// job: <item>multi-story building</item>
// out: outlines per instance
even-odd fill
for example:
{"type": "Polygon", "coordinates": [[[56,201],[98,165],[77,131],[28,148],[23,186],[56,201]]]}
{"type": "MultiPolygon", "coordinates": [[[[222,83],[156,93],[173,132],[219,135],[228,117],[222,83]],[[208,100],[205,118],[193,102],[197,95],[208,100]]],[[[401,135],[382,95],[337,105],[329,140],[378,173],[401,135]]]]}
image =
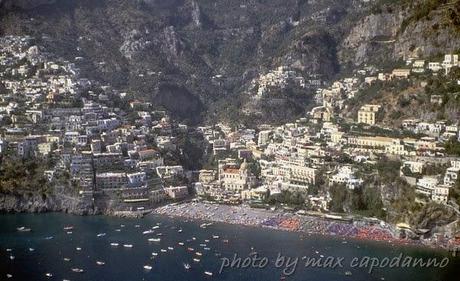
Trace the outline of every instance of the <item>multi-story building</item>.
{"type": "Polygon", "coordinates": [[[239,168],[236,166],[227,166],[223,167],[222,172],[219,176],[219,178],[225,190],[230,191],[236,192],[240,192],[244,190],[249,189],[253,187],[255,183],[255,178],[249,170],[248,164],[245,160],[239,168]]]}
{"type": "Polygon", "coordinates": [[[416,192],[423,194],[429,197],[431,197],[434,190],[437,185],[438,187],[439,181],[437,177],[429,176],[425,176],[417,181],[416,188],[416,192]]]}
{"type": "Polygon", "coordinates": [[[447,203],[448,201],[449,192],[450,186],[448,185],[437,185],[434,189],[432,193],[431,199],[436,202],[441,203],[447,203]]]}
{"type": "Polygon", "coordinates": [[[381,106],[379,105],[371,105],[367,104],[369,105],[364,105],[358,112],[358,123],[362,123],[370,125],[375,125],[380,118],[381,112],[381,106]]]}
{"type": "Polygon", "coordinates": [[[126,173],[119,173],[110,172],[106,173],[100,173],[96,174],[96,187],[99,189],[111,189],[124,188],[126,187],[128,182],[127,179],[126,173]]]}

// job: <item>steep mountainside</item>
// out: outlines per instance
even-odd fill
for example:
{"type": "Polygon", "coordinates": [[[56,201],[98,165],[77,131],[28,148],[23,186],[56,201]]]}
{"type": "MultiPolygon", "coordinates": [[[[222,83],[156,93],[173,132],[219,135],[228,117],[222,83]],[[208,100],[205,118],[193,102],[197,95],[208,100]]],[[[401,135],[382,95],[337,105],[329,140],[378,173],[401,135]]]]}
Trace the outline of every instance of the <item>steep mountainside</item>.
{"type": "Polygon", "coordinates": [[[327,82],[340,73],[360,64],[395,60],[415,52],[425,55],[459,48],[460,36],[455,36],[458,3],[431,7],[427,17],[414,16],[414,7],[407,4],[405,0],[391,1],[392,5],[360,0],[124,0],[0,0],[0,35],[15,34],[32,35],[49,51],[73,61],[78,57],[84,58],[77,61],[84,75],[151,101],[190,123],[197,123],[216,118],[243,120],[249,108],[259,114],[248,116],[257,122],[286,121],[301,116],[309,104],[314,87],[309,85],[301,90],[283,91],[278,89],[259,100],[252,97],[257,90],[252,84],[261,76],[281,66],[286,66],[308,82],[312,80],[327,82]],[[272,114],[275,109],[283,114],[272,114]]]}
{"type": "MultiPolygon", "coordinates": [[[[394,61],[410,57],[429,57],[460,50],[460,0],[419,0],[415,1],[397,0],[393,4],[381,5],[377,3],[371,14],[362,18],[346,37],[342,43],[340,55],[342,63],[353,63],[357,65],[392,60],[394,61]]],[[[379,2],[392,2],[383,0],[379,2]]]]}

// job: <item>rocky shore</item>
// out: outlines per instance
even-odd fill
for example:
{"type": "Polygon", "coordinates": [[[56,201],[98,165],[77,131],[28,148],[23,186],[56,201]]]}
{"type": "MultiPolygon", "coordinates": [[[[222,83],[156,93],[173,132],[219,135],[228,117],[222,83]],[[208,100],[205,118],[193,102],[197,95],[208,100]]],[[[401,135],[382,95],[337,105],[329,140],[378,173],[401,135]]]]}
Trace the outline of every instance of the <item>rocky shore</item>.
{"type": "Polygon", "coordinates": [[[7,213],[33,213],[56,212],[61,212],[78,215],[94,215],[102,213],[91,203],[89,203],[80,198],[63,195],[52,195],[48,196],[35,194],[20,195],[6,194],[2,194],[0,197],[0,212],[7,213]]]}

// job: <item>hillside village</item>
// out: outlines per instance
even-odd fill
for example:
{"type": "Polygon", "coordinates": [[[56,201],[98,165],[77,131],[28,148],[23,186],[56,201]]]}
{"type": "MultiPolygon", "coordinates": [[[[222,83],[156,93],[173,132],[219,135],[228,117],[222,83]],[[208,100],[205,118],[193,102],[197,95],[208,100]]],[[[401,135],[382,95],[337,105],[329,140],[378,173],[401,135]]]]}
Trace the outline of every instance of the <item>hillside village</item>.
{"type": "MultiPolygon", "coordinates": [[[[107,85],[81,77],[76,63],[83,58],[76,57],[74,63],[55,58],[35,45],[32,37],[7,36],[0,39],[0,117],[1,127],[0,150],[3,163],[39,161],[42,175],[51,186],[66,186],[65,193],[108,213],[131,211],[146,211],[164,202],[188,199],[195,195],[202,200],[234,205],[243,204],[261,208],[273,208],[375,217],[392,222],[410,231],[427,228],[451,237],[458,230],[455,224],[458,218],[460,198],[460,156],[458,147],[460,139],[458,119],[433,122],[411,119],[403,120],[401,127],[390,128],[381,122],[384,104],[363,104],[352,119],[345,114],[349,101],[358,96],[362,90],[379,81],[385,83],[397,80],[406,80],[421,73],[431,76],[444,76],[460,66],[457,54],[446,54],[443,61],[408,59],[405,66],[387,73],[370,66],[357,71],[351,76],[331,83],[329,87],[317,88],[315,98],[316,106],[305,117],[283,125],[264,124],[254,128],[238,127],[233,129],[224,123],[192,128],[172,120],[166,112],[107,85]],[[201,136],[207,148],[202,151],[205,158],[202,169],[187,169],[180,159],[187,149],[179,139],[201,136]],[[452,211],[455,215],[422,222],[414,220],[423,208],[439,208],[452,211]]],[[[284,87],[289,79],[306,88],[304,79],[281,67],[272,73],[260,77],[258,95],[263,95],[266,87],[284,87]]],[[[0,174],[0,192],[8,194],[21,194],[16,180],[7,177],[15,172],[3,170],[0,174]]],[[[433,94],[430,101],[437,104],[443,98],[433,94]]]]}

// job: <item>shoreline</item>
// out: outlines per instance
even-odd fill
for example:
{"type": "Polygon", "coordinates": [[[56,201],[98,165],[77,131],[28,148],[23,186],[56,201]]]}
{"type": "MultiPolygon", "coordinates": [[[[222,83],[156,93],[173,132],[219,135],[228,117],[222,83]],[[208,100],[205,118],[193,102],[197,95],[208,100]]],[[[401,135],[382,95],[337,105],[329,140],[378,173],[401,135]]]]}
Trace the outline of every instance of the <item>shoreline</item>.
{"type": "Polygon", "coordinates": [[[278,211],[272,211],[239,206],[231,206],[198,202],[187,202],[167,205],[154,209],[150,214],[205,222],[221,223],[229,225],[236,225],[282,231],[293,232],[306,235],[317,235],[325,237],[333,237],[339,239],[347,239],[359,241],[376,242],[391,246],[402,246],[422,248],[446,252],[450,253],[455,246],[458,250],[459,245],[451,245],[447,240],[442,243],[428,240],[415,240],[395,237],[393,226],[388,224],[380,225],[373,223],[364,223],[361,221],[345,222],[308,215],[301,215],[278,211]],[[271,224],[269,223],[278,220],[278,224],[271,224]]]}

